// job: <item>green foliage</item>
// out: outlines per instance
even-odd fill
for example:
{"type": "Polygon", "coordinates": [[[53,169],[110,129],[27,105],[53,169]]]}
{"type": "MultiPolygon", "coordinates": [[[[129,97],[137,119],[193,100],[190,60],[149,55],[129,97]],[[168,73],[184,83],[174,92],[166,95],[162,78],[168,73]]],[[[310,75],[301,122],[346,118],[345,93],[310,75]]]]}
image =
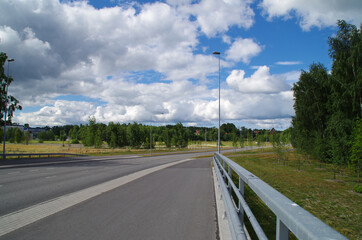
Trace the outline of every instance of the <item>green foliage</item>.
{"type": "Polygon", "coordinates": [[[184,148],[188,146],[188,138],[185,130],[181,122],[180,122],[175,125],[175,133],[172,138],[174,146],[180,148],[184,148]]]}
{"type": "Polygon", "coordinates": [[[15,142],[17,143],[21,143],[23,141],[24,137],[23,133],[20,129],[16,128],[15,129],[15,142]]]}
{"type": "Polygon", "coordinates": [[[326,68],[320,64],[312,64],[308,72],[302,71],[299,81],[293,85],[293,90],[295,101],[294,107],[296,116],[292,119],[293,129],[291,130],[292,136],[292,144],[302,152],[314,156],[323,162],[329,162],[333,163],[337,166],[349,164],[351,151],[350,148],[351,135],[354,124],[356,118],[361,117],[362,71],[362,40],[361,31],[354,26],[346,23],[345,21],[338,21],[339,29],[336,36],[329,38],[330,54],[333,61],[332,72],[330,75],[326,68]]]}
{"type": "Polygon", "coordinates": [[[22,110],[22,108],[19,104],[19,101],[14,97],[10,95],[8,95],[8,89],[10,84],[12,83],[13,79],[11,76],[7,76],[5,73],[5,68],[4,66],[7,60],[7,56],[6,53],[0,52],[0,106],[0,120],[3,126],[4,124],[4,116],[6,113],[7,120],[7,124],[11,124],[11,121],[13,116],[13,112],[16,110],[22,110]]]}
{"type": "Polygon", "coordinates": [[[245,139],[243,137],[239,137],[239,144],[240,148],[243,148],[245,144],[244,143],[245,139]]]}
{"type": "Polygon", "coordinates": [[[71,143],[74,144],[78,144],[80,139],[80,131],[79,131],[80,129],[78,125],[74,125],[70,131],[69,132],[69,136],[71,140],[71,143]]]}
{"type": "Polygon", "coordinates": [[[166,127],[163,131],[163,136],[164,142],[167,148],[170,148],[171,146],[171,142],[172,136],[169,129],[167,128],[166,127]]]}
{"type": "Polygon", "coordinates": [[[354,191],[358,193],[362,193],[362,185],[358,185],[354,186],[354,191]]]}
{"type": "Polygon", "coordinates": [[[135,148],[139,148],[141,145],[142,140],[141,139],[141,133],[139,125],[135,121],[133,124],[129,124],[127,128],[127,135],[129,143],[130,146],[135,148]]]}
{"type": "Polygon", "coordinates": [[[31,135],[29,131],[24,131],[24,138],[26,145],[28,145],[30,140],[31,140],[31,135]]]}
{"type": "Polygon", "coordinates": [[[82,142],[84,146],[94,146],[95,144],[95,136],[97,129],[96,120],[94,117],[90,117],[92,118],[89,118],[88,124],[84,126],[84,128],[82,132],[82,142]]]}
{"type": "Polygon", "coordinates": [[[38,139],[44,141],[53,141],[55,140],[55,136],[52,130],[47,130],[49,131],[44,131],[39,133],[38,135],[38,139]]]}
{"type": "Polygon", "coordinates": [[[95,147],[97,148],[101,148],[103,144],[102,135],[102,131],[100,127],[98,127],[95,135],[95,147]]]}

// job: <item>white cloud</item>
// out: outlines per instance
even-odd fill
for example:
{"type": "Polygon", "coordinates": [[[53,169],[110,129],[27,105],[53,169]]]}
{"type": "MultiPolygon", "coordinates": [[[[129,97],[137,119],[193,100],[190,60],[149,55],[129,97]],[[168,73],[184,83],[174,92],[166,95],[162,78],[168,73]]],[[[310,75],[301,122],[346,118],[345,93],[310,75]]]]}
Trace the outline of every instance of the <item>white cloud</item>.
{"type": "MultiPolygon", "coordinates": [[[[262,51],[262,47],[252,39],[237,38],[234,42],[226,35],[229,28],[234,25],[246,29],[252,27],[254,14],[250,7],[252,0],[203,0],[196,2],[189,0],[169,0],[168,4],[160,2],[109,8],[97,9],[89,5],[87,1],[77,1],[61,3],[57,0],[2,0],[0,11],[0,25],[1,49],[6,51],[9,57],[17,59],[12,65],[12,73],[16,80],[10,87],[10,92],[19,99],[24,107],[33,106],[41,107],[39,111],[29,112],[15,112],[14,122],[27,123],[34,126],[74,124],[87,122],[90,116],[95,116],[98,122],[107,122],[156,121],[170,123],[180,121],[192,124],[196,122],[215,122],[218,117],[217,89],[210,89],[205,85],[210,75],[218,71],[216,57],[211,54],[195,54],[196,50],[207,47],[198,45],[200,36],[221,36],[226,44],[232,44],[225,56],[226,61],[221,62],[223,68],[240,61],[247,63],[262,51]],[[62,95],[79,95],[92,101],[53,100],[62,95]],[[139,83],[137,77],[149,71],[155,72],[149,84],[139,83]]],[[[239,83],[241,72],[233,72],[235,76],[230,76],[230,86],[235,89],[222,89],[222,115],[224,120],[279,118],[285,118],[293,114],[292,103],[292,96],[288,91],[280,92],[285,88],[281,77],[272,75],[261,66],[250,78],[240,78],[244,81],[254,80],[265,85],[258,89],[252,88],[247,91],[241,91],[243,85],[239,83]]]]}
{"type": "Polygon", "coordinates": [[[291,65],[299,65],[303,63],[300,61],[279,61],[274,64],[281,65],[288,65],[286,66],[291,65]]]}
{"type": "MultiPolygon", "coordinates": [[[[105,90],[99,93],[99,95],[109,97],[107,104],[99,105],[93,102],[75,101],[55,100],[47,106],[42,107],[39,111],[28,113],[16,112],[14,118],[14,122],[24,123],[28,123],[33,126],[37,125],[41,126],[48,125],[60,125],[87,122],[90,116],[95,116],[97,121],[106,123],[111,121],[118,122],[130,122],[134,121],[143,122],[154,122],[175,123],[179,121],[186,123],[201,122],[208,123],[217,121],[218,117],[218,90],[194,85],[189,82],[159,83],[155,83],[148,85],[125,82],[120,81],[119,86],[108,83],[110,86],[102,86],[105,90]],[[128,94],[130,93],[122,88],[126,88],[133,92],[133,96],[128,94]]],[[[223,121],[238,121],[243,119],[254,120],[258,122],[264,119],[281,118],[287,118],[293,115],[293,96],[291,91],[285,91],[277,93],[247,93],[232,89],[222,89],[221,94],[221,115],[223,121]]]]}
{"type": "Polygon", "coordinates": [[[134,71],[157,70],[171,80],[183,80],[187,78],[202,78],[211,72],[216,71],[216,65],[207,63],[212,58],[202,55],[193,55],[192,51],[198,44],[197,33],[197,26],[186,17],[165,3],[158,3],[141,5],[139,13],[133,7],[125,8],[117,7],[111,8],[95,9],[85,1],[69,3],[60,3],[56,0],[40,0],[16,1],[4,0],[0,9],[0,27],[1,47],[6,50],[9,56],[16,59],[15,67],[22,70],[13,72],[17,80],[13,86],[13,90],[33,86],[33,95],[38,95],[62,94],[65,90],[82,91],[78,86],[80,82],[87,84],[92,84],[96,82],[95,78],[110,75],[134,71]],[[187,72],[181,76],[178,72],[187,72]]]}
{"type": "Polygon", "coordinates": [[[287,19],[293,17],[290,15],[295,15],[298,19],[302,29],[307,31],[314,27],[323,28],[321,27],[335,26],[337,21],[338,20],[343,19],[358,26],[362,23],[362,1],[358,0],[339,1],[321,0],[316,1],[312,0],[264,0],[259,4],[263,9],[264,13],[268,18],[270,20],[275,17],[283,17],[287,19]]]}
{"type": "Polygon", "coordinates": [[[89,117],[94,115],[96,111],[96,107],[93,103],[76,101],[69,101],[59,100],[54,102],[54,105],[50,106],[44,106],[38,111],[30,113],[17,112],[14,119],[15,121],[23,124],[28,123],[32,126],[51,126],[58,125],[75,124],[84,123],[88,121],[89,117]]]}
{"type": "Polygon", "coordinates": [[[261,52],[262,48],[252,39],[247,39],[237,38],[233,43],[226,53],[226,59],[231,60],[237,62],[241,61],[247,64],[249,63],[251,58],[256,56],[261,52]]]}
{"type": "Polygon", "coordinates": [[[245,72],[242,70],[233,70],[226,80],[228,85],[234,89],[241,92],[248,93],[277,93],[283,91],[290,90],[290,86],[285,82],[286,78],[282,75],[271,75],[267,66],[260,66],[249,78],[245,78],[245,72]]]}
{"type": "Polygon", "coordinates": [[[289,118],[278,118],[274,119],[248,119],[244,120],[245,123],[252,126],[257,126],[254,128],[263,129],[269,129],[273,128],[277,130],[284,130],[290,127],[291,125],[291,119],[289,118]]]}
{"type": "Polygon", "coordinates": [[[196,17],[196,21],[200,27],[202,32],[203,32],[210,37],[214,36],[218,33],[222,33],[228,31],[229,27],[234,25],[248,29],[253,25],[254,21],[253,17],[255,15],[250,5],[253,2],[249,0],[201,0],[199,3],[191,4],[191,1],[180,1],[168,0],[169,3],[177,6],[180,11],[186,14],[189,14],[196,17]]]}

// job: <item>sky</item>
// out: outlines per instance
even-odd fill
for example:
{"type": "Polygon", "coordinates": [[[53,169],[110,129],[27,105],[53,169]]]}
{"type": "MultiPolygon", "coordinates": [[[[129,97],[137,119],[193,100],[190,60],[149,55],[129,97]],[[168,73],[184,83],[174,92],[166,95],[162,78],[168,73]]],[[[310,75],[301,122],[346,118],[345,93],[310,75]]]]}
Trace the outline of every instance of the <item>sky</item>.
{"type": "Polygon", "coordinates": [[[218,100],[219,56],[213,55],[214,51],[220,52],[221,123],[233,123],[238,127],[259,128],[283,130],[291,126],[291,118],[294,114],[292,85],[298,81],[301,71],[307,71],[312,63],[320,62],[330,71],[332,62],[328,54],[328,37],[334,37],[337,31],[337,20],[342,19],[359,27],[362,22],[362,1],[356,0],[167,0],[160,1],[94,0],[85,1],[66,0],[0,0],[0,50],[16,61],[9,63],[9,73],[14,79],[8,91],[19,100],[24,110],[14,112],[13,122],[35,126],[50,126],[87,123],[90,117],[95,117],[98,123],[116,122],[125,123],[134,122],[157,125],[181,123],[187,126],[201,126],[212,127],[218,125],[218,100]]]}

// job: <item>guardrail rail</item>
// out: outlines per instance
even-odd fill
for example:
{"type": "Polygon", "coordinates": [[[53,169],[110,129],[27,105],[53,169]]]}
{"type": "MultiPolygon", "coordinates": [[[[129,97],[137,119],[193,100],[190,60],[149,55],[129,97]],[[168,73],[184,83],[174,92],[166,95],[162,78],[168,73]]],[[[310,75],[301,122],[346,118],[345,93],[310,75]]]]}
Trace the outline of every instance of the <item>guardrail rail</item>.
{"type": "MultiPolygon", "coordinates": [[[[56,156],[64,156],[62,157],[69,156],[77,156],[75,157],[83,156],[87,156],[85,155],[80,154],[62,153],[7,153],[6,155],[5,153],[5,158],[10,157],[18,157],[16,158],[25,157],[32,158],[34,156],[38,156],[40,158],[42,156],[47,156],[49,158],[51,156],[55,157],[56,156]]],[[[0,158],[1,156],[4,160],[4,154],[0,154],[0,158]]]]}
{"type": "Polygon", "coordinates": [[[266,235],[261,227],[244,199],[244,184],[248,185],[276,216],[277,220],[276,229],[276,240],[285,240],[289,239],[289,232],[291,232],[299,239],[306,239],[325,240],[329,239],[340,240],[348,239],[326,224],[292,201],[273,188],[253,174],[228,158],[216,152],[213,159],[215,171],[219,182],[231,233],[232,239],[237,240],[242,240],[247,239],[244,227],[244,213],[247,216],[256,234],[259,239],[267,239],[266,235]],[[232,171],[238,176],[239,186],[235,185],[232,179],[232,171]],[[237,203],[232,196],[233,192],[237,199],[237,203]]]}

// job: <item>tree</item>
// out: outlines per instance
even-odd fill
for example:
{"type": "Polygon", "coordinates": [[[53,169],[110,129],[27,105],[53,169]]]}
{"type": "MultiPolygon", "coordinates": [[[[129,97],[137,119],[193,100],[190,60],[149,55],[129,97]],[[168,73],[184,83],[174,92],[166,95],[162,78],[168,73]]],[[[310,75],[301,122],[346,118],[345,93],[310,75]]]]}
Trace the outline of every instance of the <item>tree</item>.
{"type": "Polygon", "coordinates": [[[11,121],[13,116],[13,112],[16,110],[20,110],[23,108],[19,105],[19,101],[14,97],[10,95],[8,95],[8,91],[9,85],[13,82],[13,78],[11,76],[7,76],[5,73],[5,68],[4,66],[6,62],[8,57],[7,57],[6,53],[1,52],[0,55],[0,78],[1,82],[0,91],[0,116],[2,125],[4,125],[4,116],[6,113],[7,120],[7,124],[11,124],[11,121]]]}
{"type": "Polygon", "coordinates": [[[236,133],[233,132],[232,135],[232,144],[235,150],[237,147],[238,143],[238,139],[236,133]]]}
{"type": "Polygon", "coordinates": [[[60,131],[59,140],[63,142],[63,148],[64,146],[64,141],[68,140],[67,139],[67,136],[64,130],[62,130],[60,131]]]}
{"type": "Polygon", "coordinates": [[[135,121],[133,124],[129,124],[127,128],[127,134],[129,143],[131,147],[139,148],[141,145],[141,134],[139,124],[138,125],[135,121]]]}
{"type": "Polygon", "coordinates": [[[173,139],[175,147],[184,148],[188,146],[188,137],[184,128],[181,122],[180,122],[175,125],[175,133],[173,137],[173,139]]]}
{"type": "Polygon", "coordinates": [[[167,148],[170,148],[171,146],[171,141],[172,137],[170,132],[168,128],[166,127],[164,131],[163,132],[163,136],[164,142],[167,148]]]}
{"type": "Polygon", "coordinates": [[[357,174],[357,186],[359,186],[360,180],[360,169],[361,171],[360,163],[360,159],[362,159],[362,119],[357,119],[355,123],[355,125],[352,132],[351,143],[350,141],[351,151],[350,160],[352,168],[356,170],[357,174]]]}
{"type": "Polygon", "coordinates": [[[338,21],[339,30],[337,32],[336,37],[329,37],[329,54],[333,61],[331,74],[320,64],[312,64],[308,73],[303,71],[298,82],[293,85],[293,90],[295,101],[294,107],[296,115],[292,120],[293,129],[291,130],[292,136],[292,143],[294,147],[298,148],[300,152],[313,155],[321,161],[332,162],[338,166],[349,164],[351,151],[349,144],[351,140],[352,129],[357,118],[361,118],[362,86],[362,39],[361,30],[352,25],[348,24],[344,21],[338,21]]]}
{"type": "Polygon", "coordinates": [[[80,127],[78,125],[74,125],[70,131],[69,132],[69,136],[71,140],[71,143],[74,144],[78,144],[80,139],[79,131],[80,127]]]}
{"type": "Polygon", "coordinates": [[[295,136],[294,140],[295,146],[304,149],[306,152],[315,156],[322,160],[322,161],[326,159],[327,151],[323,146],[325,146],[325,135],[327,120],[330,116],[329,111],[328,100],[330,93],[329,87],[330,77],[325,67],[321,64],[312,64],[308,72],[302,71],[298,82],[294,84],[292,88],[295,102],[294,107],[296,115],[292,120],[295,136]]]}
{"type": "Polygon", "coordinates": [[[331,90],[330,101],[330,108],[331,116],[328,122],[328,126],[326,134],[328,139],[329,152],[334,163],[341,165],[348,162],[350,152],[348,143],[351,135],[354,124],[356,118],[361,118],[362,86],[362,40],[361,29],[357,29],[354,25],[348,24],[344,21],[338,21],[339,30],[337,32],[336,37],[329,37],[329,44],[330,47],[329,52],[333,61],[332,70],[332,80],[330,86],[331,90]]]}
{"type": "Polygon", "coordinates": [[[100,127],[98,127],[95,135],[95,147],[97,148],[101,148],[103,144],[102,135],[102,131],[100,127]]]}
{"type": "Polygon", "coordinates": [[[87,125],[83,127],[82,132],[82,144],[85,146],[94,146],[95,144],[95,136],[97,129],[96,121],[95,117],[90,117],[87,125]]]}
{"type": "Polygon", "coordinates": [[[23,132],[18,128],[13,129],[15,130],[15,142],[17,143],[21,143],[23,141],[23,137],[24,139],[23,132]]]}
{"type": "Polygon", "coordinates": [[[31,135],[29,131],[24,131],[24,138],[26,145],[28,145],[30,140],[31,140],[31,135]]]}

